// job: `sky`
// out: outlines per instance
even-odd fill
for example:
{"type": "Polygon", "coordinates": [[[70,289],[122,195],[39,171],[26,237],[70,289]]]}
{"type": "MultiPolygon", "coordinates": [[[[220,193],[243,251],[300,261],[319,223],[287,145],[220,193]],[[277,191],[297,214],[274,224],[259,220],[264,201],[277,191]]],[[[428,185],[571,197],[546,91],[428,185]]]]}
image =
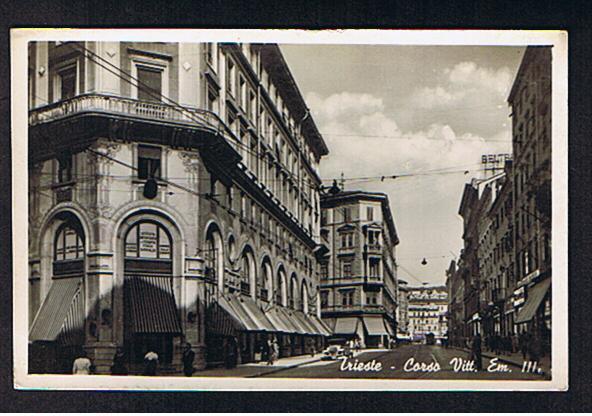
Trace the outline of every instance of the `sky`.
{"type": "Polygon", "coordinates": [[[462,220],[458,212],[464,184],[474,177],[482,177],[481,154],[511,153],[511,123],[507,98],[524,51],[523,47],[483,46],[306,45],[281,44],[281,49],[315,121],[329,148],[329,155],[321,160],[320,170],[322,179],[345,177],[345,188],[382,192],[388,195],[400,242],[396,249],[399,278],[414,286],[445,283],[445,271],[462,247],[462,220]],[[356,178],[397,175],[414,174],[398,178],[366,180],[356,178]]]}

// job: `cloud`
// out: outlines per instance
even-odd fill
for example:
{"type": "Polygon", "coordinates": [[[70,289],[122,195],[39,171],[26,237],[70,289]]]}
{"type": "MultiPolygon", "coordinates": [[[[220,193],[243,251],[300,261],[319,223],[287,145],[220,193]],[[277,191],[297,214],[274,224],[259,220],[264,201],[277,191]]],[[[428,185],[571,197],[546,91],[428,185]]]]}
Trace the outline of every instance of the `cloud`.
{"type": "MultiPolygon", "coordinates": [[[[376,177],[398,175],[397,179],[374,180],[370,181],[361,179],[346,181],[346,188],[382,192],[388,195],[401,243],[397,249],[400,256],[407,259],[419,257],[419,260],[406,260],[401,263],[413,273],[431,281],[441,281],[450,258],[431,259],[428,267],[420,266],[421,257],[433,255],[437,257],[452,251],[458,253],[462,243],[462,223],[457,213],[464,184],[474,177],[479,177],[481,154],[509,152],[511,147],[509,130],[499,130],[493,135],[487,137],[468,131],[460,133],[449,122],[437,121],[411,129],[402,129],[397,122],[393,111],[389,112],[380,98],[371,95],[346,92],[323,97],[317,94],[309,94],[307,100],[318,126],[326,141],[330,152],[321,162],[321,176],[326,179],[339,178],[342,172],[346,178],[376,177]],[[420,276],[427,272],[432,276],[420,276]]],[[[409,279],[408,273],[403,272],[402,276],[409,279]]]]}
{"type": "Polygon", "coordinates": [[[480,67],[475,62],[460,62],[453,67],[444,69],[438,83],[435,87],[421,87],[416,89],[411,96],[410,101],[414,107],[424,109],[435,109],[463,103],[467,107],[473,104],[486,104],[493,99],[497,102],[505,100],[511,80],[511,74],[508,67],[503,67],[496,69],[480,67]]]}

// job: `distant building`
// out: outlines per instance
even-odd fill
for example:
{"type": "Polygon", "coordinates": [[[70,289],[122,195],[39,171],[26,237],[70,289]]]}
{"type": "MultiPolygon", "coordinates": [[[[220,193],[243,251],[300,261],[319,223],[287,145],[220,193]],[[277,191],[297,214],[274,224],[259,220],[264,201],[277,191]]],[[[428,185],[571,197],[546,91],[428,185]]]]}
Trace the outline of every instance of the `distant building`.
{"type": "Polygon", "coordinates": [[[341,192],[322,195],[321,240],[329,249],[329,254],[320,264],[321,304],[323,321],[332,329],[334,337],[350,339],[358,338],[366,347],[385,346],[390,338],[395,336],[397,329],[396,315],[398,299],[397,290],[397,274],[395,258],[395,248],[399,241],[389,203],[386,194],[360,191],[339,191],[341,192]]]}
{"type": "Polygon", "coordinates": [[[398,291],[399,295],[398,298],[397,317],[398,321],[397,332],[398,335],[409,335],[409,293],[408,282],[407,282],[399,278],[398,283],[398,291]]]}
{"type": "Polygon", "coordinates": [[[447,319],[448,313],[448,294],[445,286],[425,286],[421,287],[409,287],[409,332],[413,340],[424,340],[431,335],[436,339],[446,338],[448,330],[448,323],[447,319]]]}

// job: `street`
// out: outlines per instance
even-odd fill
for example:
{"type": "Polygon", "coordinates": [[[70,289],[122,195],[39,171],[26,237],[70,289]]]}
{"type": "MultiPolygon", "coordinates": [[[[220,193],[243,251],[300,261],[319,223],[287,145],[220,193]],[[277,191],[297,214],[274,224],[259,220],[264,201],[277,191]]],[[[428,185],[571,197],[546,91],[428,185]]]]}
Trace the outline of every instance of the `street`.
{"type": "Polygon", "coordinates": [[[394,350],[385,350],[364,352],[345,363],[341,360],[333,361],[319,361],[307,364],[294,368],[277,371],[263,376],[270,377],[328,378],[382,378],[405,379],[467,379],[490,380],[545,380],[544,376],[534,373],[523,373],[519,367],[512,365],[507,366],[500,361],[498,365],[489,358],[483,358],[483,371],[473,370],[468,360],[468,352],[452,348],[448,349],[438,346],[412,344],[402,346],[394,350]]]}

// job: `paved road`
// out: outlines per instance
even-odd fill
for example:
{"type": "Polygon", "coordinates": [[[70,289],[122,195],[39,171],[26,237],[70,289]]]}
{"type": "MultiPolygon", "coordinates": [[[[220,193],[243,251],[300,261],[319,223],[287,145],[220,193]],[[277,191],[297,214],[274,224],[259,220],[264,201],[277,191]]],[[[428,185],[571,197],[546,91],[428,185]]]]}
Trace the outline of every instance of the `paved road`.
{"type": "Polygon", "coordinates": [[[383,378],[406,379],[468,379],[491,380],[544,380],[543,375],[531,373],[523,373],[519,367],[504,364],[500,362],[504,367],[496,367],[489,358],[483,358],[483,371],[477,371],[469,367],[467,352],[455,349],[446,349],[439,346],[417,345],[413,344],[402,346],[394,350],[370,352],[366,352],[344,363],[342,360],[334,361],[324,361],[302,365],[296,368],[282,370],[265,376],[269,377],[332,378],[383,378]],[[342,370],[346,364],[366,366],[360,371],[354,371],[351,366],[349,371],[342,370]],[[501,371],[487,371],[488,367],[492,370],[496,369],[501,371]],[[464,363],[464,368],[460,368],[464,363]]]}

